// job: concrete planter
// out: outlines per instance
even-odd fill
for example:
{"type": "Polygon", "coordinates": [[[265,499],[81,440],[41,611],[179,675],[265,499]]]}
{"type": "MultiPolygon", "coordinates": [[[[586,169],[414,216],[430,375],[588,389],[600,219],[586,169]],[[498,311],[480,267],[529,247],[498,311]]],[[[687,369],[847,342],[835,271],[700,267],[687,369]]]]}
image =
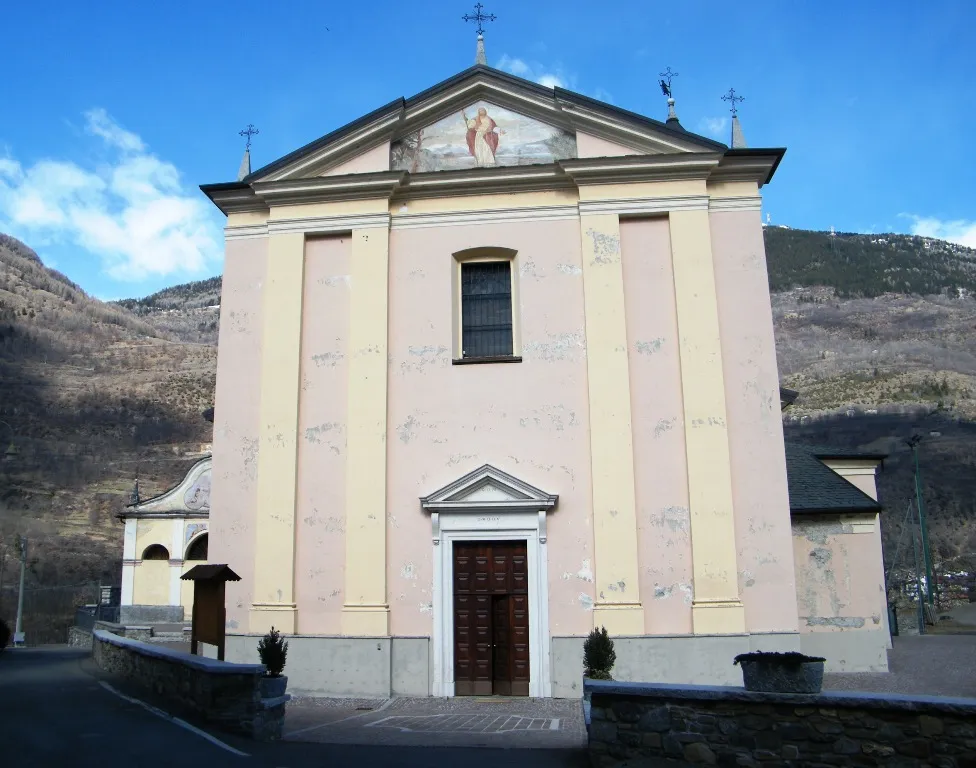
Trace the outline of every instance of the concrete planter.
{"type": "Polygon", "coordinates": [[[749,691],[759,692],[815,694],[821,691],[823,681],[824,661],[814,661],[798,663],[774,659],[763,659],[761,660],[744,660],[740,662],[742,668],[744,688],[749,691]]]}
{"type": "Polygon", "coordinates": [[[287,676],[272,677],[262,676],[259,681],[260,691],[262,699],[275,699],[284,696],[288,680],[287,676]]]}

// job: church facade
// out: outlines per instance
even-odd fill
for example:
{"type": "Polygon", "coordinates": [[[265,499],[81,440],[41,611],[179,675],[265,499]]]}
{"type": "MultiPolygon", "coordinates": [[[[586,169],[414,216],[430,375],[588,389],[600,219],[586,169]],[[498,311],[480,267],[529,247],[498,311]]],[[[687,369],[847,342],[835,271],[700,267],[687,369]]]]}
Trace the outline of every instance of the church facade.
{"type": "MultiPolygon", "coordinates": [[[[880,563],[841,588],[857,591],[857,600],[833,599],[823,572],[806,571],[812,539],[793,527],[760,210],[760,188],[771,180],[785,150],[735,148],[564,90],[543,87],[480,64],[410,99],[400,99],[233,183],[202,187],[227,218],[213,447],[210,561],[229,564],[243,579],[227,585],[227,659],[253,660],[258,637],[273,626],[290,636],[289,674],[293,691],[366,695],[581,695],[583,638],[601,625],[617,638],[616,679],[734,684],[737,652],[811,648],[855,660],[847,668],[877,668],[888,644],[880,563]],[[802,611],[845,611],[848,604],[879,621],[809,623],[802,611]]],[[[830,506],[806,510],[838,536],[863,536],[835,556],[855,561],[860,542],[879,540],[876,503],[860,490],[859,529],[830,506]]],[[[877,464],[849,461],[867,491],[877,464]]]]}

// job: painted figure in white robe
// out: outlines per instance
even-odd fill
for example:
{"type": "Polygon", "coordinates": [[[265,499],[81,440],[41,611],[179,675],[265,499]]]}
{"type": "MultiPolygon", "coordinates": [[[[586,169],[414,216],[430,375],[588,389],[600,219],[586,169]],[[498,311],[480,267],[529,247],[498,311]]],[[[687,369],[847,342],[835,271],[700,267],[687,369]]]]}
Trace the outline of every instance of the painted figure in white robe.
{"type": "Polygon", "coordinates": [[[495,156],[498,147],[499,135],[496,131],[497,126],[494,120],[488,116],[486,108],[480,107],[475,118],[469,119],[463,110],[462,115],[467,127],[467,144],[470,154],[475,158],[477,167],[490,167],[496,165],[495,156]]]}

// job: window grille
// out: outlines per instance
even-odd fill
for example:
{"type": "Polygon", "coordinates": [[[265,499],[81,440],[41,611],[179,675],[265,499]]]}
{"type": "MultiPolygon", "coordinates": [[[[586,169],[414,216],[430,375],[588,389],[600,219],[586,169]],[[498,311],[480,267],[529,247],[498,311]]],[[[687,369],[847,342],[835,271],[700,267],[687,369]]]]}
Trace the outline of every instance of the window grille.
{"type": "Polygon", "coordinates": [[[462,358],[481,357],[513,356],[511,277],[511,261],[495,261],[461,263],[461,306],[462,358]]]}

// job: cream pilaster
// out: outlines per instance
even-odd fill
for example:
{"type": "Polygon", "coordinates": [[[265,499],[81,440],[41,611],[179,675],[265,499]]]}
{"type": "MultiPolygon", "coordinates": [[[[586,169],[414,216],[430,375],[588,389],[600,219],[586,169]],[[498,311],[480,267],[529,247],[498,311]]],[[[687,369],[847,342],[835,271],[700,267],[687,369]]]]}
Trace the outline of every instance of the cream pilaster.
{"type": "Polygon", "coordinates": [[[605,626],[612,635],[644,634],[644,617],[639,595],[636,508],[632,440],[631,407],[619,221],[616,212],[580,215],[591,452],[596,601],[594,607],[594,626],[605,626]]]}
{"type": "Polygon", "coordinates": [[[298,412],[300,388],[300,346],[302,318],[305,233],[297,232],[269,236],[267,269],[263,301],[263,341],[261,367],[260,440],[258,465],[253,598],[249,621],[250,632],[266,632],[271,625],[286,633],[294,633],[297,625],[294,584],[298,412]]]}
{"type": "Polygon", "coordinates": [[[688,474],[694,585],[692,614],[694,634],[736,633],[745,631],[744,611],[738,592],[730,458],[727,429],[724,379],[708,210],[702,209],[670,211],[669,218],[678,331],[688,474]]]}
{"type": "Polygon", "coordinates": [[[342,627],[342,634],[356,636],[384,636],[389,634],[389,609],[386,590],[386,469],[388,294],[389,225],[382,228],[355,229],[352,233],[347,425],[346,486],[345,582],[342,627]]]}
{"type": "Polygon", "coordinates": [[[123,544],[123,565],[120,604],[125,605],[132,605],[134,596],[135,568],[136,560],[137,518],[126,518],[125,522],[123,544]]]}

